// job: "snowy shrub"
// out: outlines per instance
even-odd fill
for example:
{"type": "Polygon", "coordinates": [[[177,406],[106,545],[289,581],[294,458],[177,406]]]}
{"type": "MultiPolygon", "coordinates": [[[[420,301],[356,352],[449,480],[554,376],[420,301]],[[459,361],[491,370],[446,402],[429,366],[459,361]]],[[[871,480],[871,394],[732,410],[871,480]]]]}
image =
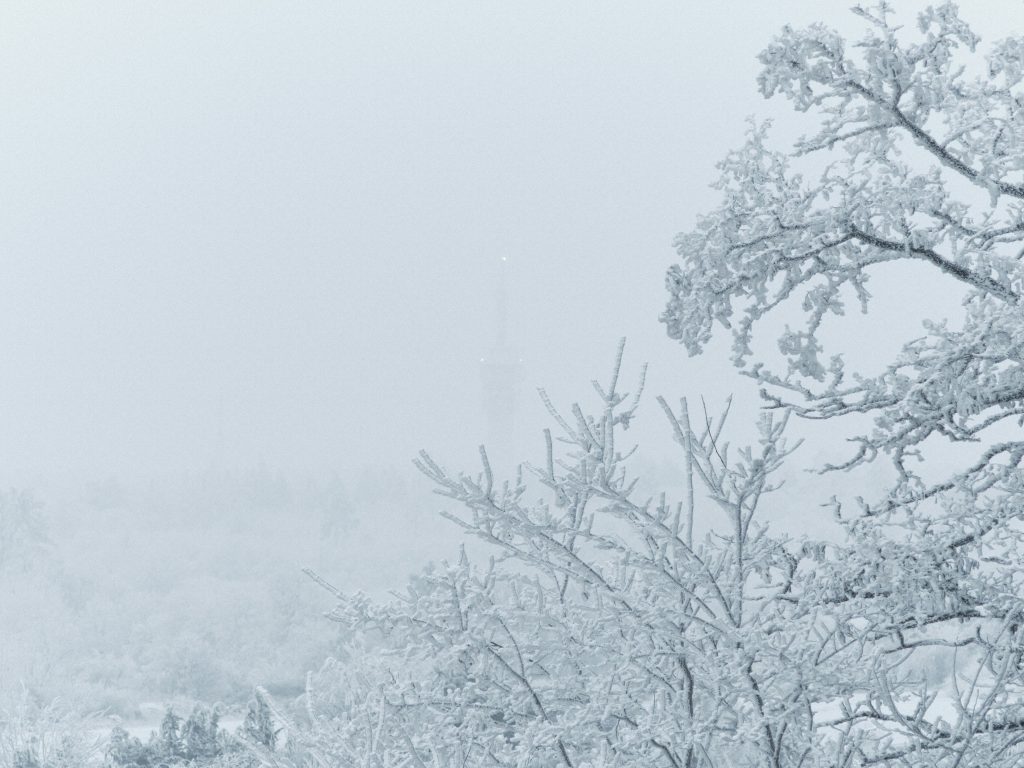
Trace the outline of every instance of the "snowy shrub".
{"type": "Polygon", "coordinates": [[[777,486],[772,479],[790,450],[783,435],[785,419],[763,418],[758,445],[731,452],[723,435],[724,418],[691,424],[684,400],[679,413],[659,401],[681,449],[681,462],[719,510],[720,533],[694,538],[694,494],[674,505],[665,498],[637,499],[624,432],[637,416],[642,378],[633,395],[619,391],[621,349],[608,385],[595,384],[600,407],[592,415],[573,405],[570,418],[550,407],[560,435],[546,434],[547,455],[513,481],[498,483],[482,450],[483,471],[477,477],[450,473],[424,453],[419,466],[465,513],[449,515],[467,534],[491,547],[493,558],[476,567],[466,554],[413,578],[406,593],[383,605],[341,594],[332,618],[346,626],[352,638],[344,654],[311,678],[302,725],[281,718],[288,732],[293,765],[437,765],[595,766],[708,765],[727,756],[737,764],[776,760],[794,764],[816,744],[813,705],[853,684],[861,648],[837,641],[828,616],[803,599],[807,552],[816,551],[771,534],[758,516],[759,503],[777,486]]]}
{"type": "Polygon", "coordinates": [[[100,739],[89,732],[83,720],[56,701],[45,704],[36,703],[27,691],[23,690],[17,698],[0,705],[0,768],[82,768],[96,764],[100,755],[100,739]]]}

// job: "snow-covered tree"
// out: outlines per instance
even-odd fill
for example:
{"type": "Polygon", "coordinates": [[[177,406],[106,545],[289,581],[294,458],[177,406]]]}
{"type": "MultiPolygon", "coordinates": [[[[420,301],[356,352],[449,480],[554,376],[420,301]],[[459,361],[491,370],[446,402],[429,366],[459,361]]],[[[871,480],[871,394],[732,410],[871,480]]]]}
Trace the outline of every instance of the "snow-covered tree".
{"type": "Polygon", "coordinates": [[[265,694],[258,690],[253,698],[249,703],[245,718],[240,728],[240,735],[244,740],[263,747],[272,753],[276,747],[279,733],[279,729],[275,725],[271,711],[265,694]]]}
{"type": "Polygon", "coordinates": [[[190,715],[181,728],[180,739],[186,760],[200,760],[213,757],[219,753],[221,744],[219,723],[220,713],[217,707],[212,708],[202,703],[196,703],[190,715]]]}
{"type": "Polygon", "coordinates": [[[150,744],[144,745],[138,737],[131,736],[124,728],[119,725],[112,729],[107,745],[105,765],[120,768],[136,768],[157,763],[159,753],[154,733],[150,744]]]}
{"type": "Polygon", "coordinates": [[[951,2],[919,13],[916,32],[899,26],[885,3],[855,10],[868,26],[864,37],[852,45],[824,26],[783,30],[761,55],[760,89],[765,98],[780,95],[806,116],[811,130],[789,152],[771,148],[767,125],[753,125],[745,144],[720,163],[722,204],[676,240],[680,261],[667,272],[669,299],[662,318],[670,334],[697,355],[719,325],[731,330],[735,364],[761,384],[769,407],[785,407],[810,420],[871,416],[874,428],[850,436],[856,447],[849,459],[825,470],[853,469],[886,456],[895,468],[895,481],[885,497],[834,508],[849,533],[849,541],[829,548],[799,600],[817,600],[838,631],[860,645],[865,676],[814,718],[833,734],[837,764],[938,765],[1018,765],[1024,733],[1024,549],[1022,545],[1024,372],[1024,36],[1009,37],[976,56],[979,40],[951,2]],[[925,320],[924,331],[877,371],[847,371],[840,349],[827,358],[822,329],[852,301],[869,310],[868,279],[890,261],[919,265],[921,283],[905,286],[908,292],[941,280],[961,289],[963,304],[952,303],[951,317],[925,320]],[[786,326],[778,341],[782,364],[760,351],[753,334],[775,315],[792,320],[785,306],[803,314],[803,327],[786,326]],[[922,679],[909,661],[926,653],[933,662],[944,654],[953,676],[943,681],[922,679]],[[966,456],[957,470],[941,472],[949,456],[966,456]]]}
{"type": "Polygon", "coordinates": [[[697,537],[692,520],[700,506],[695,492],[674,503],[664,495],[641,498],[623,433],[636,417],[642,380],[632,396],[620,390],[621,348],[610,382],[594,385],[600,407],[589,415],[577,404],[566,417],[546,399],[558,433],[547,432],[543,458],[507,483],[494,478],[484,449],[480,475],[451,474],[425,453],[419,467],[464,512],[447,515],[469,535],[492,548],[493,558],[476,568],[466,555],[423,573],[389,605],[340,594],[333,618],[346,626],[351,639],[344,654],[311,679],[302,728],[282,714],[293,759],[298,764],[342,766],[640,766],[797,766],[817,754],[814,705],[838,698],[860,680],[857,649],[837,633],[801,584],[818,550],[770,534],[758,516],[760,503],[778,484],[772,479],[790,450],[783,436],[784,418],[764,417],[756,446],[731,452],[723,431],[724,418],[691,420],[684,400],[677,409],[658,401],[681,450],[679,465],[717,511],[717,534],[697,537]]]}
{"type": "Polygon", "coordinates": [[[1020,365],[1024,335],[1019,306],[1024,271],[1019,261],[1024,243],[1024,38],[1011,38],[993,47],[979,76],[970,78],[961,49],[973,52],[978,41],[950,2],[920,14],[921,39],[906,43],[884,4],[874,13],[857,9],[870,23],[869,34],[854,47],[820,25],[801,32],[787,28],[762,54],[761,93],[789,97],[798,111],[820,115],[816,132],[787,153],[768,148],[766,126],[752,127],[747,143],[720,163],[723,204],[676,241],[681,262],[668,271],[669,300],[663,319],[671,336],[683,342],[692,355],[702,350],[716,322],[733,330],[735,362],[808,418],[831,418],[853,413],[874,414],[877,429],[857,438],[858,449],[849,466],[889,454],[899,471],[901,483],[889,505],[908,503],[959,484],[978,490],[998,486],[1024,455],[1024,441],[1004,440],[992,445],[987,437],[1021,418],[1024,381],[1020,365]],[[851,295],[868,308],[867,281],[880,264],[893,261],[913,261],[966,289],[962,324],[954,330],[945,321],[925,323],[926,335],[909,342],[898,357],[878,375],[846,372],[840,354],[823,361],[819,330],[827,315],[842,315],[851,295]],[[931,438],[982,444],[977,461],[946,483],[923,484],[911,464],[931,438]],[[768,312],[786,303],[798,305],[807,317],[803,330],[787,329],[777,342],[787,362],[783,373],[752,357],[753,328],[768,312]],[[816,181],[808,181],[790,168],[804,155],[840,152],[816,181]]]}
{"type": "Polygon", "coordinates": [[[40,514],[40,504],[27,492],[11,490],[0,493],[0,572],[17,567],[27,570],[31,568],[35,560],[49,543],[45,525],[40,514]]]}
{"type": "Polygon", "coordinates": [[[169,761],[184,756],[185,752],[181,731],[182,719],[174,713],[173,708],[168,707],[161,722],[158,739],[159,749],[162,755],[169,761]]]}

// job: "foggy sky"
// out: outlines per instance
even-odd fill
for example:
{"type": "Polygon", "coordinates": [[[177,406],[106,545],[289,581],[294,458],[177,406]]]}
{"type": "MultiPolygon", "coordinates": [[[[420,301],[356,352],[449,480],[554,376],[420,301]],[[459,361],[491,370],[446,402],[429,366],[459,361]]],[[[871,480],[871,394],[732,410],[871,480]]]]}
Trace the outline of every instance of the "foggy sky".
{"type": "MultiPolygon", "coordinates": [[[[462,461],[483,438],[479,361],[493,342],[495,289],[501,256],[509,257],[509,332],[524,358],[524,421],[538,418],[531,387],[546,384],[556,398],[585,396],[591,376],[604,374],[620,335],[630,337],[629,364],[650,360],[654,393],[756,396],[752,386],[734,375],[719,350],[692,362],[657,323],[673,236],[715,203],[714,162],[742,139],[745,115],[789,115],[786,105],[762,101],[756,90],[756,55],[780,26],[822,20],[847,32],[863,27],[842,2],[428,2],[142,2],[58,3],[6,0],[0,8],[0,362],[0,481],[7,485],[110,474],[131,478],[261,462],[294,473],[407,462],[421,446],[462,461]]],[[[963,2],[965,16],[988,43],[1008,29],[1024,29],[1024,3],[963,2]]]]}

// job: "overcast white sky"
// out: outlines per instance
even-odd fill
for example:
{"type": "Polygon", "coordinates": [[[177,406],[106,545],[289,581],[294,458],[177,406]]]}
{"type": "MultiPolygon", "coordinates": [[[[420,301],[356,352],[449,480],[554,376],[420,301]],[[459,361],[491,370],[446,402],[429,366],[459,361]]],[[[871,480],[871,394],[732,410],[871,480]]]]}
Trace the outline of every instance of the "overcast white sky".
{"type": "MultiPolygon", "coordinates": [[[[500,256],[510,257],[510,329],[523,352],[526,388],[546,383],[559,398],[585,394],[590,377],[605,370],[619,335],[630,336],[632,361],[651,360],[653,389],[663,393],[755,396],[716,356],[690,362],[657,323],[673,236],[713,203],[714,162],[742,138],[744,116],[781,110],[756,94],[756,54],[780,25],[823,20],[846,31],[861,29],[844,2],[434,2],[53,2],[6,0],[0,9],[0,396],[0,482],[24,486],[44,478],[116,475],[131,478],[261,461],[289,472],[319,472],[381,463],[405,465],[422,445],[461,461],[483,437],[478,361],[493,341],[492,303],[500,256]]],[[[961,5],[986,41],[1024,27],[1024,2],[981,0],[961,5]]]]}

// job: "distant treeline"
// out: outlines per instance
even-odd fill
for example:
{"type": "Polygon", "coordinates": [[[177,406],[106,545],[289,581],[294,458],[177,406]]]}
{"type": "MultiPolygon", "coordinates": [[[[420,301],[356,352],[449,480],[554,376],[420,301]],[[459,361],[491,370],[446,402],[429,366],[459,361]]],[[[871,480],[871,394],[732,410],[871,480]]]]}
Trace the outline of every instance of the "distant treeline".
{"type": "MultiPolygon", "coordinates": [[[[253,751],[274,752],[277,747],[279,732],[275,725],[270,709],[262,695],[257,695],[250,703],[245,719],[234,734],[220,727],[220,709],[203,704],[196,704],[187,719],[181,719],[170,707],[166,711],[158,731],[151,732],[148,742],[144,743],[119,726],[112,729],[104,764],[110,768],[158,768],[188,765],[197,768],[233,767],[246,768],[260,764],[253,751]]],[[[35,768],[39,764],[27,763],[17,768],[35,768]]]]}
{"type": "Polygon", "coordinates": [[[309,566],[346,590],[373,588],[372,580],[392,579],[380,587],[398,587],[404,580],[406,563],[423,560],[408,553],[410,547],[422,552],[437,518],[422,508],[424,494],[403,475],[383,469],[343,481],[337,477],[295,480],[262,467],[242,474],[216,470],[157,483],[128,484],[109,479],[53,498],[18,491],[0,492],[0,578],[9,587],[0,598],[0,625],[13,641],[0,644],[0,691],[27,688],[38,702],[59,698],[85,712],[97,709],[128,718],[137,716],[141,702],[195,700],[241,705],[256,684],[284,697],[300,693],[306,671],[317,668],[337,650],[337,627],[322,616],[331,599],[301,572],[309,566]]]}

